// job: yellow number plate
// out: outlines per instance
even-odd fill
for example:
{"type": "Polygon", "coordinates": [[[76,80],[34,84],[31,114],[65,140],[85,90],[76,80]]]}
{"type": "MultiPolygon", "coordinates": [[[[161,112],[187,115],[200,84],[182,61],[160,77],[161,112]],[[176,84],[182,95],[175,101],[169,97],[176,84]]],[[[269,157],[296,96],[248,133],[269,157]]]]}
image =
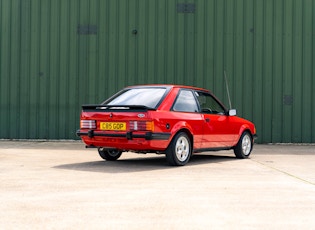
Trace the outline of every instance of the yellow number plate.
{"type": "Polygon", "coordinates": [[[100,129],[103,130],[108,130],[121,131],[125,131],[126,129],[126,123],[124,122],[100,122],[100,129]]]}

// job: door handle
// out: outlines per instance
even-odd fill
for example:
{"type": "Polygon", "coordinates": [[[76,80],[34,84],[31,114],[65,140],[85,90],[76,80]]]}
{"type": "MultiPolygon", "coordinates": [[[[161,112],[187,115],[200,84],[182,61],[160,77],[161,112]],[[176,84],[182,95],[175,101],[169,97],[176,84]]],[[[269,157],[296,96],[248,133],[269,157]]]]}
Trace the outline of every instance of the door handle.
{"type": "Polygon", "coordinates": [[[206,123],[207,122],[210,122],[210,118],[205,118],[206,123]]]}

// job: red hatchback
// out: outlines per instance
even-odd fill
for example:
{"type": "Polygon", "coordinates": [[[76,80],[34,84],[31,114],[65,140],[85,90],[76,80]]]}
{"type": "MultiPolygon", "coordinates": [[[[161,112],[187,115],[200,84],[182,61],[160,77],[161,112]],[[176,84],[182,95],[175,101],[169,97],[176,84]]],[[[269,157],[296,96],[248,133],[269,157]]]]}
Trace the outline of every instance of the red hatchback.
{"type": "Polygon", "coordinates": [[[247,120],[237,117],[235,110],[229,110],[208,90],[194,87],[174,85],[144,85],[127,87],[117,93],[101,104],[91,105],[82,105],[80,128],[77,132],[87,147],[93,147],[97,148],[100,156],[106,160],[117,160],[125,150],[140,153],[151,153],[166,154],[166,159],[170,165],[185,165],[189,160],[192,153],[197,152],[216,150],[226,150],[233,149],[237,158],[247,158],[252,151],[256,130],[254,124],[247,120]]]}

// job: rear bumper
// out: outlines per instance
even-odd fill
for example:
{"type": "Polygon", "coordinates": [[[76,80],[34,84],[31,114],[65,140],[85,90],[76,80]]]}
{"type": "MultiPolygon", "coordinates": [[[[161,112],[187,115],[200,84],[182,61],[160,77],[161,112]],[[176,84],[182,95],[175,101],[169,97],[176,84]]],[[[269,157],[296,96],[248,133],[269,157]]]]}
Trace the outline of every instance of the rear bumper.
{"type": "Polygon", "coordinates": [[[76,133],[77,135],[81,137],[83,136],[87,136],[91,138],[96,137],[102,137],[121,138],[125,138],[129,140],[131,140],[135,138],[143,138],[146,140],[167,140],[170,138],[171,134],[169,133],[160,133],[146,132],[142,134],[132,133],[134,132],[118,133],[106,133],[98,131],[92,130],[84,131],[78,130],[76,133]]]}

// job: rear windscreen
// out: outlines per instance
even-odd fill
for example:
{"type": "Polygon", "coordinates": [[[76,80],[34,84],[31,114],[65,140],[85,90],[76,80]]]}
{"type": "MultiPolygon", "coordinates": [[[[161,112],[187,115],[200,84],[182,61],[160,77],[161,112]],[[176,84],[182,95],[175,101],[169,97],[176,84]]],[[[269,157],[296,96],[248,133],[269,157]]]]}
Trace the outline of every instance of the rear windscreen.
{"type": "Polygon", "coordinates": [[[166,92],[166,88],[130,88],[132,89],[128,89],[110,100],[111,101],[104,102],[108,105],[142,105],[151,108],[156,108],[158,104],[159,104],[163,97],[166,92]]]}

